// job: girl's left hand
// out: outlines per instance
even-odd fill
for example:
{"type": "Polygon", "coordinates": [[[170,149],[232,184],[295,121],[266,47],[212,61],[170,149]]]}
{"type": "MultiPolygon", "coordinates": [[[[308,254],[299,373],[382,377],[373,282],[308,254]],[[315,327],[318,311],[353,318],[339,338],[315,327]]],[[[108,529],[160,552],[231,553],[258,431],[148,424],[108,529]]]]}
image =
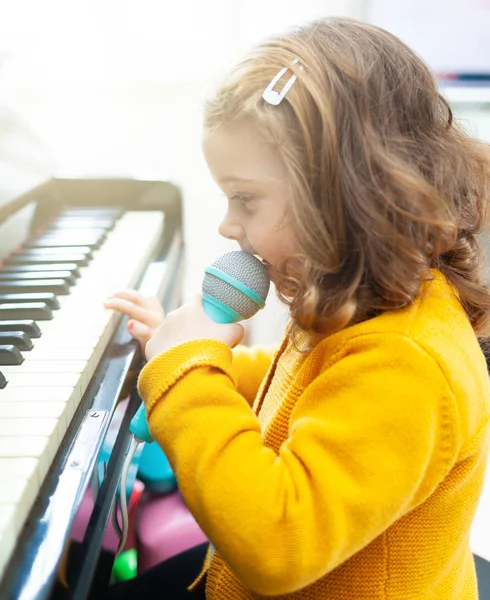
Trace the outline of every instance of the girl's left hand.
{"type": "Polygon", "coordinates": [[[244,333],[243,327],[239,323],[221,324],[216,323],[203,311],[201,295],[197,295],[193,300],[168,314],[163,322],[156,330],[146,345],[145,352],[147,361],[176,345],[189,341],[200,339],[212,339],[224,342],[232,348],[236,346],[242,340],[244,333]]]}

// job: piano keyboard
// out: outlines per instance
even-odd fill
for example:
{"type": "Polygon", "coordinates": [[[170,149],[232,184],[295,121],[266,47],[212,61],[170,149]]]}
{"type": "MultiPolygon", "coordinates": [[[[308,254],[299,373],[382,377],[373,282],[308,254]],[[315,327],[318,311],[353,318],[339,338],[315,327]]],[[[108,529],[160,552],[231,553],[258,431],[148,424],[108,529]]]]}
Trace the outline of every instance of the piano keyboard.
{"type": "Polygon", "coordinates": [[[47,231],[5,260],[0,269],[0,332],[12,332],[11,326],[27,334],[18,338],[28,339],[33,349],[23,350],[0,339],[0,412],[0,479],[3,485],[0,500],[0,579],[28,514],[80,401],[121,316],[103,307],[103,301],[112,293],[120,289],[134,287],[162,238],[164,215],[158,211],[128,212],[115,215],[113,210],[84,209],[67,209],[47,231]],[[52,289],[62,291],[61,295],[53,294],[52,289]],[[35,296],[23,294],[42,294],[44,299],[35,296]]]}

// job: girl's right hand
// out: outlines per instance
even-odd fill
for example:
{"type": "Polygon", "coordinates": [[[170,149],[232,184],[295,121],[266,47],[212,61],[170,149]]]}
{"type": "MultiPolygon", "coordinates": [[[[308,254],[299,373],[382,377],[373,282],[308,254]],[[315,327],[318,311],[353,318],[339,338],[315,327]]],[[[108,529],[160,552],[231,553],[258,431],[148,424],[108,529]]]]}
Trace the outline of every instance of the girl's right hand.
{"type": "Polygon", "coordinates": [[[128,316],[130,320],[128,321],[127,328],[132,337],[138,340],[144,350],[147,342],[152,336],[154,332],[163,322],[165,317],[164,312],[159,300],[154,297],[146,297],[137,291],[133,290],[122,290],[109,297],[104,303],[104,307],[116,310],[128,316]]]}

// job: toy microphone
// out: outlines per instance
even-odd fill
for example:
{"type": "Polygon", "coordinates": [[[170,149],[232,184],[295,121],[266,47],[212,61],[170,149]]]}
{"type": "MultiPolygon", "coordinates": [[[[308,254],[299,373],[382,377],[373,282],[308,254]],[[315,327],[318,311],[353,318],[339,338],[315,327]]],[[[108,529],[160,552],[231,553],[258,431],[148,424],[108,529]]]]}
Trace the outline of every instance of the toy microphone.
{"type": "MultiPolygon", "coordinates": [[[[253,255],[242,251],[234,251],[223,254],[210,266],[206,268],[202,286],[202,302],[205,313],[216,323],[234,323],[249,318],[265,306],[265,302],[270,286],[270,280],[265,265],[253,255]]],[[[153,442],[146,420],[145,408],[142,404],[131,421],[130,430],[138,440],[148,442],[153,442]]]]}

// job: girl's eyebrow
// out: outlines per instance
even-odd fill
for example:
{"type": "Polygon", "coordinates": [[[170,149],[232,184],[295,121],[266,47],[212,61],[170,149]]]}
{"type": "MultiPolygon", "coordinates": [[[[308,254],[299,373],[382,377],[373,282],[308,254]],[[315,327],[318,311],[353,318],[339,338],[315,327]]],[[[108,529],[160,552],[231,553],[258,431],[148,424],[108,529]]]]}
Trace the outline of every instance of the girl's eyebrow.
{"type": "Polygon", "coordinates": [[[220,182],[225,183],[235,182],[246,183],[259,183],[257,180],[246,178],[234,176],[230,176],[220,179],[220,182]]]}

